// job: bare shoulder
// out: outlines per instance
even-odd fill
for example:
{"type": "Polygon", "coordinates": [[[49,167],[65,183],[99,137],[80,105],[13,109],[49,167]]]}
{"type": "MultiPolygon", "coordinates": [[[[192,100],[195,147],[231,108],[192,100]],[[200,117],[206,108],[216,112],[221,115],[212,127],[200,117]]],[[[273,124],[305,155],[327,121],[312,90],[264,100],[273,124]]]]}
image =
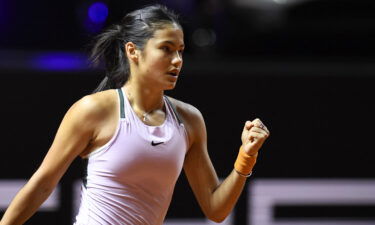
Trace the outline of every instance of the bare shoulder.
{"type": "Polygon", "coordinates": [[[197,119],[202,120],[203,120],[203,117],[200,111],[194,106],[190,104],[174,98],[170,97],[168,97],[171,101],[171,102],[176,109],[178,114],[182,117],[183,121],[188,123],[197,119]]]}
{"type": "Polygon", "coordinates": [[[111,112],[111,111],[117,103],[116,94],[115,90],[108,90],[100,92],[84,96],[76,102],[75,102],[71,108],[73,110],[82,114],[86,116],[95,117],[100,117],[107,113],[111,112]]]}
{"type": "Polygon", "coordinates": [[[109,118],[114,115],[117,103],[116,94],[115,90],[109,90],[100,92],[84,96],[73,104],[68,111],[65,116],[65,121],[73,125],[78,128],[85,128],[93,131],[97,129],[104,122],[109,118]]]}

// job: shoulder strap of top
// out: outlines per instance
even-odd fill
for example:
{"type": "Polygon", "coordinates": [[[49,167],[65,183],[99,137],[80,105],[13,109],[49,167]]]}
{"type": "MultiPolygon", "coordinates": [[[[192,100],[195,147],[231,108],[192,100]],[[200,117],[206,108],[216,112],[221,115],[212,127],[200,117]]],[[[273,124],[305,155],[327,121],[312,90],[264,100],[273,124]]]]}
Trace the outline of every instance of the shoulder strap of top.
{"type": "Polygon", "coordinates": [[[117,89],[119,95],[120,101],[120,114],[121,118],[125,118],[124,105],[124,96],[121,88],[117,89]]]}
{"type": "Polygon", "coordinates": [[[168,105],[170,105],[177,120],[180,125],[183,124],[175,107],[171,102],[168,96],[165,96],[166,101],[168,105]]]}

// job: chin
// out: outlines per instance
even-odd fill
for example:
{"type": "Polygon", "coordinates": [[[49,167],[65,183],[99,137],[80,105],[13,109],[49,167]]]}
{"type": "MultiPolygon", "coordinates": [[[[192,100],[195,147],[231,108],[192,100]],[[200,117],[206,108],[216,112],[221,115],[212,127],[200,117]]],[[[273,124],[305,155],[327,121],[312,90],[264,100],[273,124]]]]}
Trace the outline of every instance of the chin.
{"type": "Polygon", "coordinates": [[[176,83],[175,83],[165,86],[164,90],[172,90],[176,87],[176,83]]]}

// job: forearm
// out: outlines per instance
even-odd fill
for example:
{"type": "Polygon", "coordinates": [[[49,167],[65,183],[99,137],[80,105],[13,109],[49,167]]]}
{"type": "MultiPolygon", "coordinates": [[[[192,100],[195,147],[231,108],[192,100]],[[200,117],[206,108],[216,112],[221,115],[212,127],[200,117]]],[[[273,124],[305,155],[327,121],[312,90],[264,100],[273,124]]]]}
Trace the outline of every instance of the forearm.
{"type": "Polygon", "coordinates": [[[216,190],[212,193],[210,207],[211,205],[211,212],[212,217],[211,219],[217,222],[223,221],[230,213],[235,205],[237,201],[243,190],[246,181],[246,177],[241,176],[235,171],[233,169],[229,176],[220,184],[216,190]]]}
{"type": "Polygon", "coordinates": [[[30,180],[18,193],[12,201],[5,213],[1,221],[0,220],[0,225],[17,225],[22,224],[33,215],[44,201],[46,200],[53,190],[53,188],[46,185],[41,182],[38,182],[35,177],[30,179],[30,180]]]}
{"type": "Polygon", "coordinates": [[[243,151],[243,147],[241,147],[237,158],[234,165],[234,168],[231,173],[216,190],[212,193],[212,197],[210,202],[211,208],[214,213],[215,217],[213,220],[217,220],[221,221],[231,212],[239,197],[243,189],[246,180],[246,176],[250,174],[256,162],[257,157],[257,153],[252,156],[249,155],[243,151]]]}

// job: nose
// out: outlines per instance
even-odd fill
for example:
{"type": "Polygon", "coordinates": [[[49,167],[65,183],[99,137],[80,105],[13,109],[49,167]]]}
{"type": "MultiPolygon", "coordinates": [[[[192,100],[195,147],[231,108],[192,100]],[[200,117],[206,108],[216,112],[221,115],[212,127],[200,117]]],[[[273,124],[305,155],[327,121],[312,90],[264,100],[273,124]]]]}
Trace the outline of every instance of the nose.
{"type": "Polygon", "coordinates": [[[172,62],[172,64],[176,67],[180,67],[183,61],[182,57],[182,53],[178,51],[177,50],[173,57],[172,62]]]}

